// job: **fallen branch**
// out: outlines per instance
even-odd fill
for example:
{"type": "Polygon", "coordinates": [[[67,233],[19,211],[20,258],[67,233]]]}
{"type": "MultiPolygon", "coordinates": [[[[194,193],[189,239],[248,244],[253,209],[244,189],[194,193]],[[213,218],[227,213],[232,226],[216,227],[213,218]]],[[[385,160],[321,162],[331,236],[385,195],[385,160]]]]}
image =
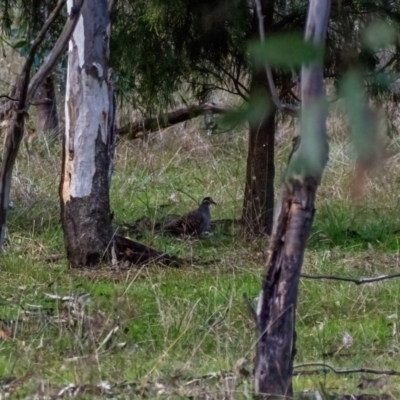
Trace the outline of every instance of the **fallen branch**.
{"type": "MultiPolygon", "coordinates": [[[[336,374],[342,374],[365,373],[370,374],[383,375],[400,376],[400,371],[392,370],[379,370],[368,368],[342,369],[337,369],[328,364],[317,362],[313,363],[307,363],[296,365],[292,368],[297,369],[297,368],[314,367],[320,367],[324,368],[318,373],[325,373],[330,371],[336,374]],[[326,370],[327,372],[322,372],[326,370]]],[[[294,375],[298,375],[307,374],[308,371],[293,372],[294,375]]]]}
{"type": "Polygon", "coordinates": [[[166,253],[162,253],[152,248],[126,238],[121,236],[115,236],[113,242],[114,244],[116,257],[119,264],[124,265],[125,263],[129,264],[140,265],[147,264],[151,262],[157,262],[167,266],[176,267],[182,266],[185,261],[184,260],[166,253]]]}
{"type": "Polygon", "coordinates": [[[185,265],[200,264],[203,266],[216,264],[221,261],[219,259],[203,260],[192,258],[181,258],[165,253],[160,252],[150,247],[118,235],[113,238],[114,249],[110,249],[112,254],[114,252],[118,265],[129,267],[131,264],[139,266],[155,262],[170,267],[181,267],[185,265]]]}
{"type": "Polygon", "coordinates": [[[120,136],[128,136],[132,139],[136,139],[145,135],[137,135],[143,131],[144,134],[157,131],[168,127],[191,119],[209,112],[216,114],[222,114],[226,113],[230,110],[222,106],[219,106],[213,103],[203,103],[203,104],[185,107],[163,114],[142,119],[138,121],[125,125],[117,130],[117,134],[120,136]]]}
{"type": "Polygon", "coordinates": [[[301,278],[316,280],[320,280],[324,279],[331,280],[335,280],[356,283],[354,284],[358,285],[391,279],[400,277],[400,273],[395,273],[397,274],[387,275],[383,275],[375,277],[369,278],[362,278],[360,279],[343,277],[326,275],[313,275],[301,274],[301,278]]]}

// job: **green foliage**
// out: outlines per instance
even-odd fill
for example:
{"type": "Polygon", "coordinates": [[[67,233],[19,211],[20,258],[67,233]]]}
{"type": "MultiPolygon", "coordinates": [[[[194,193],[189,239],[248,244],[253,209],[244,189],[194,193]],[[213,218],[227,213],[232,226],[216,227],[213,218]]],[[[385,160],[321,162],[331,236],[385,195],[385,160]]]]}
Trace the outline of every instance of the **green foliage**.
{"type": "Polygon", "coordinates": [[[164,108],[174,101],[173,95],[178,89],[191,90],[201,99],[205,99],[213,84],[219,85],[224,79],[221,69],[231,70],[231,65],[236,63],[239,68],[244,68],[245,60],[244,54],[245,41],[244,34],[250,22],[249,10],[245,1],[241,0],[230,1],[226,0],[197,2],[172,0],[160,2],[156,1],[120,2],[111,16],[114,24],[111,42],[111,64],[118,73],[118,87],[121,93],[132,91],[136,103],[145,104],[150,112],[159,107],[164,108]]]}

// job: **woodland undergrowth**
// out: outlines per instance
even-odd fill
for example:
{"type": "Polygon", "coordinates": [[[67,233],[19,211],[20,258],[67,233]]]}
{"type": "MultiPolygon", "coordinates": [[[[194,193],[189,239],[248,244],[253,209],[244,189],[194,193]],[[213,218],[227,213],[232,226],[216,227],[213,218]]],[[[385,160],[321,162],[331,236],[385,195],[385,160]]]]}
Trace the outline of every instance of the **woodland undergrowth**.
{"type": "MultiPolygon", "coordinates": [[[[13,207],[8,218],[9,237],[7,247],[0,260],[0,386],[18,399],[39,394],[43,396],[77,392],[88,397],[119,392],[118,398],[129,398],[133,394],[149,398],[251,398],[255,331],[254,322],[242,298],[245,292],[252,301],[259,295],[268,238],[245,240],[236,223],[218,225],[213,236],[194,240],[168,238],[150,230],[131,237],[160,250],[180,257],[195,258],[197,262],[177,270],[155,265],[117,269],[104,264],[98,270],[70,270],[65,259],[59,212],[58,185],[61,166],[61,144],[50,145],[41,137],[22,148],[16,164],[12,192],[13,207]],[[198,260],[214,260],[219,262],[203,265],[198,260]]],[[[218,204],[212,211],[213,219],[238,220],[241,214],[246,160],[246,130],[244,126],[232,131],[208,135],[200,118],[135,141],[120,140],[117,148],[111,196],[116,231],[145,216],[156,221],[168,214],[180,214],[197,207],[196,202],[210,195],[218,204]]],[[[330,160],[318,195],[316,215],[305,258],[303,273],[315,275],[334,275],[359,278],[399,272],[400,215],[399,210],[400,176],[400,136],[383,136],[386,149],[379,168],[368,176],[361,199],[351,198],[354,163],[343,115],[336,113],[329,118],[330,160]]],[[[297,317],[297,352],[295,364],[324,362],[338,369],[369,368],[400,371],[400,346],[399,319],[400,287],[398,279],[357,286],[348,282],[301,279],[297,317]],[[343,342],[347,333],[352,339],[350,344],[343,342]]],[[[360,374],[299,375],[294,378],[295,392],[321,388],[332,393],[355,393],[360,374]]],[[[293,123],[280,122],[276,141],[277,162],[276,187],[278,192],[296,128],[293,123]]],[[[400,378],[392,376],[384,391],[395,396],[400,392],[400,378]]]]}

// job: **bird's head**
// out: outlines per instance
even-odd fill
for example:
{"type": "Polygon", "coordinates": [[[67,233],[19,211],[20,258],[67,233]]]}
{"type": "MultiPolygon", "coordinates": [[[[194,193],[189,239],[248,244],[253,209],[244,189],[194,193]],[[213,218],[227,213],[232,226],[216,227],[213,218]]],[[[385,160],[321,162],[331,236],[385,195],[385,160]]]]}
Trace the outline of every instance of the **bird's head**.
{"type": "Polygon", "coordinates": [[[205,197],[202,201],[201,205],[208,205],[212,204],[217,205],[211,197],[205,197]]]}

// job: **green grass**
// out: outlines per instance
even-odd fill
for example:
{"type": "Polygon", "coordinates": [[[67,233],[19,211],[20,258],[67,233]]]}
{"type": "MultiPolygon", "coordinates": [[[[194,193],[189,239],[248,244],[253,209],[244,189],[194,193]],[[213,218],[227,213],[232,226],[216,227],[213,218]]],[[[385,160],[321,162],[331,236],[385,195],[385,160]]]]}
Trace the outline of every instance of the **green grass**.
{"type": "MultiPolygon", "coordinates": [[[[267,239],[245,241],[237,231],[219,231],[211,238],[188,241],[147,233],[140,241],[158,249],[180,256],[206,260],[221,259],[218,263],[174,269],[151,266],[118,271],[105,266],[96,271],[68,269],[65,257],[51,263],[48,258],[63,253],[63,238],[59,220],[58,184],[60,165],[60,149],[56,146],[48,152],[43,150],[39,141],[29,155],[24,148],[17,162],[12,195],[15,207],[9,214],[10,243],[0,259],[0,327],[2,333],[12,334],[12,339],[0,341],[0,376],[20,378],[12,389],[14,398],[23,398],[34,393],[56,392],[70,383],[82,385],[108,381],[116,391],[116,384],[126,381],[133,384],[119,388],[121,398],[141,397],[180,398],[251,398],[252,388],[251,376],[255,342],[255,327],[243,300],[243,292],[255,300],[260,289],[267,239]],[[90,294],[90,302],[79,306],[48,298],[46,294],[77,296],[82,293],[90,294]],[[239,372],[242,362],[250,376],[239,372]]],[[[243,132],[209,137],[202,136],[195,122],[151,136],[150,141],[122,142],[118,146],[111,198],[116,225],[130,223],[143,216],[157,219],[166,213],[177,214],[194,209],[196,201],[209,194],[220,204],[212,210],[213,218],[238,218],[241,212],[246,156],[246,137],[243,132]]],[[[395,156],[387,159],[383,166],[385,171],[367,181],[363,203],[355,204],[350,197],[352,165],[347,144],[334,117],[331,121],[331,159],[318,195],[316,216],[302,271],[309,274],[326,274],[360,277],[397,272],[399,268],[400,217],[398,211],[399,167],[395,156]]],[[[297,316],[297,348],[296,363],[325,362],[337,368],[400,369],[399,313],[400,295],[399,280],[394,280],[359,286],[350,283],[301,279],[297,316]],[[353,345],[347,349],[342,346],[342,337],[346,331],[353,337],[353,345]]],[[[295,391],[316,390],[322,385],[328,393],[355,393],[360,374],[295,376],[295,391]]],[[[282,135],[287,129],[282,125],[277,143],[277,189],[290,148],[291,137],[282,135]]],[[[400,393],[400,378],[391,377],[385,393],[400,393]]],[[[399,143],[395,137],[388,147],[397,148],[399,143]]]]}

